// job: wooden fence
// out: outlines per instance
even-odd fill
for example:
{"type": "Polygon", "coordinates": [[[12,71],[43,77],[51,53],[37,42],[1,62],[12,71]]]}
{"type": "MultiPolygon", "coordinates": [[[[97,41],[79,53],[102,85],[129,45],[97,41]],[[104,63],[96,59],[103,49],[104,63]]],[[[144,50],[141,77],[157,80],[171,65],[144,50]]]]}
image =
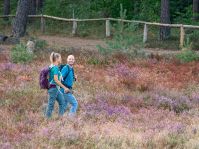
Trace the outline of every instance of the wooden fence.
{"type": "MultiPolygon", "coordinates": [[[[45,19],[51,19],[56,20],[69,22],[73,22],[72,30],[72,34],[74,35],[78,33],[77,32],[78,22],[98,21],[105,21],[105,29],[106,27],[105,33],[106,37],[110,37],[111,35],[111,25],[110,21],[115,21],[125,23],[135,23],[142,24],[144,25],[143,38],[143,42],[146,43],[148,38],[148,26],[150,25],[157,26],[161,26],[175,28],[179,28],[180,30],[180,47],[183,47],[185,39],[185,30],[186,28],[193,29],[199,29],[199,26],[190,25],[176,24],[165,24],[153,22],[140,21],[134,20],[128,20],[112,18],[107,18],[89,19],[70,19],[57,17],[45,15],[29,15],[30,18],[40,18],[41,22],[41,30],[44,34],[45,30],[45,19]]],[[[0,18],[13,18],[16,16],[14,15],[3,15],[5,16],[0,16],[0,18]]]]}

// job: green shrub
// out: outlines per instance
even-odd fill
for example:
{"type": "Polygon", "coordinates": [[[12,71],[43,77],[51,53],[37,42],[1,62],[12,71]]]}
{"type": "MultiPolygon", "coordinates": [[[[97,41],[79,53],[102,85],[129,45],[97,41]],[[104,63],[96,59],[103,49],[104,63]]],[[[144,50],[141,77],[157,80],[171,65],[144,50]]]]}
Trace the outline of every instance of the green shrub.
{"type": "Polygon", "coordinates": [[[93,65],[108,65],[109,63],[109,62],[106,57],[101,57],[98,56],[94,57],[90,57],[87,62],[88,64],[93,65]]]}
{"type": "MultiPolygon", "coordinates": [[[[139,25],[135,23],[130,23],[130,24],[122,22],[117,22],[119,23],[113,24],[113,36],[112,40],[107,40],[106,42],[106,46],[104,47],[97,45],[97,48],[100,54],[104,55],[116,53],[120,52],[123,53],[130,53],[134,55],[136,55],[137,49],[141,49],[139,48],[143,47],[142,38],[142,34],[141,34],[137,32],[139,29],[139,25]]],[[[122,5],[120,5],[120,18],[122,19],[126,19],[126,15],[127,11],[125,8],[124,10],[122,5]]]]}
{"type": "Polygon", "coordinates": [[[38,50],[44,50],[48,45],[47,41],[42,39],[40,39],[36,37],[30,37],[29,41],[30,40],[33,41],[35,44],[35,49],[38,50]]]}
{"type": "Polygon", "coordinates": [[[35,48],[38,49],[45,49],[47,46],[48,45],[46,41],[45,40],[37,39],[35,41],[35,48]]]}
{"type": "Polygon", "coordinates": [[[176,55],[176,58],[182,62],[183,63],[185,63],[199,60],[199,56],[195,51],[189,50],[183,50],[183,51],[176,55]]]}
{"type": "Polygon", "coordinates": [[[99,53],[106,56],[107,55],[111,55],[115,53],[121,53],[129,55],[129,57],[134,58],[138,56],[142,56],[146,54],[141,50],[144,46],[142,42],[142,37],[138,33],[132,34],[130,33],[135,32],[136,29],[137,31],[137,27],[135,24],[127,25],[122,29],[120,24],[118,24],[114,26],[115,32],[112,39],[111,40],[107,40],[105,46],[98,45],[96,46],[98,50],[99,53]],[[123,33],[120,32],[120,30],[123,30],[123,33]]]}
{"type": "Polygon", "coordinates": [[[167,140],[166,139],[166,144],[167,148],[184,148],[185,141],[188,139],[184,136],[180,134],[169,134],[167,140]]]}
{"type": "Polygon", "coordinates": [[[17,44],[13,49],[12,47],[11,54],[11,58],[14,63],[27,63],[31,61],[32,61],[32,60],[34,56],[34,54],[27,51],[26,46],[24,44],[20,43],[21,44],[17,44]]]}
{"type": "Polygon", "coordinates": [[[88,37],[89,36],[89,32],[87,31],[83,31],[79,33],[79,36],[82,37],[88,37]]]}
{"type": "Polygon", "coordinates": [[[44,40],[34,37],[32,37],[29,39],[35,43],[35,49],[40,50],[41,50],[45,49],[48,45],[48,43],[44,40]]]}
{"type": "Polygon", "coordinates": [[[199,50],[199,43],[198,45],[199,39],[199,31],[195,30],[197,31],[193,31],[189,36],[191,43],[191,49],[194,50],[199,50]]]}

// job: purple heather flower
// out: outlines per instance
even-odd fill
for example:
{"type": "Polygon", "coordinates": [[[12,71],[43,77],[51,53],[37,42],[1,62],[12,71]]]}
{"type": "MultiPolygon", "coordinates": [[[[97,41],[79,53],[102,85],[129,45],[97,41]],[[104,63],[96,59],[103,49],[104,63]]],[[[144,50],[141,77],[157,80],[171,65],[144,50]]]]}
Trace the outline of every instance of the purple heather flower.
{"type": "Polygon", "coordinates": [[[2,149],[14,149],[14,147],[8,142],[1,144],[0,147],[2,149]]]}
{"type": "Polygon", "coordinates": [[[171,133],[175,133],[180,134],[184,132],[185,130],[185,126],[184,125],[180,123],[177,123],[175,124],[171,126],[170,126],[169,130],[171,133]]]}
{"type": "Polygon", "coordinates": [[[24,72],[31,72],[32,71],[31,67],[30,67],[27,65],[21,65],[8,62],[9,63],[1,63],[0,66],[0,71],[4,71],[8,70],[9,71],[24,72]]]}
{"type": "Polygon", "coordinates": [[[0,71],[10,70],[16,67],[16,64],[10,63],[3,63],[1,64],[0,65],[0,71]]]}
{"type": "Polygon", "coordinates": [[[192,101],[196,104],[199,104],[199,94],[197,93],[193,93],[191,96],[192,101]]]}
{"type": "Polygon", "coordinates": [[[47,136],[49,135],[49,129],[45,127],[45,128],[42,129],[42,135],[47,136]]]}
{"type": "Polygon", "coordinates": [[[156,95],[155,96],[153,99],[154,99],[154,105],[156,105],[158,107],[162,107],[166,109],[173,110],[178,113],[181,112],[185,111],[183,110],[188,110],[191,106],[190,99],[186,96],[182,96],[175,98],[171,98],[166,96],[156,95]]]}
{"type": "Polygon", "coordinates": [[[136,78],[138,73],[138,70],[134,68],[129,68],[127,65],[123,64],[116,64],[118,65],[114,66],[114,68],[109,71],[110,75],[114,76],[117,75],[120,77],[131,78],[136,78]]]}

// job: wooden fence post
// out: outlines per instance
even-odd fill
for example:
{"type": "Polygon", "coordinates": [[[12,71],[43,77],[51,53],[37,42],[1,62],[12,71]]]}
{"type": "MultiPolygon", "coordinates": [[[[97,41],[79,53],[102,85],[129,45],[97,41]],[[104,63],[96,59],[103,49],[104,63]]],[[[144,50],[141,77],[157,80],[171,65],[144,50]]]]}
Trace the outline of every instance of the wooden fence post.
{"type": "Polygon", "coordinates": [[[123,33],[124,29],[124,23],[123,19],[120,19],[120,32],[123,33]]]}
{"type": "Polygon", "coordinates": [[[75,19],[75,12],[73,8],[73,20],[74,18],[73,22],[72,33],[73,36],[77,34],[77,21],[75,19]]]}
{"type": "Polygon", "coordinates": [[[146,24],[145,23],[144,28],[143,39],[143,43],[146,43],[148,38],[148,25],[146,24]]]}
{"type": "Polygon", "coordinates": [[[45,31],[45,17],[44,19],[43,15],[41,15],[41,32],[44,33],[45,31]]]}
{"type": "Polygon", "coordinates": [[[185,32],[184,27],[185,26],[181,25],[180,30],[180,48],[183,48],[184,44],[185,36],[185,32]]]}
{"type": "Polygon", "coordinates": [[[111,33],[110,32],[110,20],[108,18],[106,21],[106,37],[110,37],[111,33]]]}
{"type": "Polygon", "coordinates": [[[76,35],[77,33],[77,21],[75,19],[73,22],[72,33],[72,35],[76,35]]]}

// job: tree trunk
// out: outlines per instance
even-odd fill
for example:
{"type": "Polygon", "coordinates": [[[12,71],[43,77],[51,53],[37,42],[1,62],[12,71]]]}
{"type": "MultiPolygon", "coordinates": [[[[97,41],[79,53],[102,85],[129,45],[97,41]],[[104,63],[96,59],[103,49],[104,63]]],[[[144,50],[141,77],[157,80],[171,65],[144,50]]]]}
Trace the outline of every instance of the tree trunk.
{"type": "MultiPolygon", "coordinates": [[[[170,18],[170,13],[169,0],[161,0],[161,23],[168,24],[170,24],[171,23],[170,18]]],[[[164,40],[169,38],[170,34],[170,27],[160,27],[160,40],[164,40]]]]}
{"type": "Polygon", "coordinates": [[[133,1],[133,14],[138,14],[140,11],[140,2],[138,1],[133,1]]]}
{"type": "MultiPolygon", "coordinates": [[[[3,15],[9,15],[10,13],[10,0],[4,0],[4,6],[3,11],[3,15]]],[[[4,18],[4,20],[8,20],[8,18],[4,18]]]]}
{"type": "Polygon", "coordinates": [[[31,0],[19,0],[18,3],[18,5],[15,19],[14,20],[12,31],[14,37],[17,38],[23,37],[25,35],[26,29],[27,24],[28,16],[30,5],[31,0]]]}
{"type": "Polygon", "coordinates": [[[36,4],[37,2],[36,6],[37,4],[37,12],[42,13],[43,13],[44,1],[45,0],[37,0],[36,4]]]}
{"type": "Polygon", "coordinates": [[[30,0],[30,4],[29,15],[36,15],[36,0],[30,0]]]}
{"type": "Polygon", "coordinates": [[[199,20],[199,0],[193,0],[193,19],[195,20],[199,20]]]}

